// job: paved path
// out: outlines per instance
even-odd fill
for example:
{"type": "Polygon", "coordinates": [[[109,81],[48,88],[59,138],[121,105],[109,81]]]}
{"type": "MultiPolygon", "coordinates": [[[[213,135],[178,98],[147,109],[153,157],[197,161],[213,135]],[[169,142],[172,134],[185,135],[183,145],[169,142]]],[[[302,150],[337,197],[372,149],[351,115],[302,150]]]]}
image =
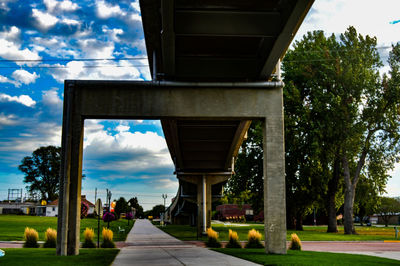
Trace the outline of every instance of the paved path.
{"type": "Polygon", "coordinates": [[[247,266],[258,265],[251,262],[230,256],[193,245],[187,244],[165,233],[151,224],[148,220],[136,220],[134,227],[128,234],[126,242],[126,246],[122,248],[113,263],[113,266],[134,265],[143,265],[147,266],[154,265],[161,265],[165,266],[170,265],[212,266],[214,265],[247,266]]]}

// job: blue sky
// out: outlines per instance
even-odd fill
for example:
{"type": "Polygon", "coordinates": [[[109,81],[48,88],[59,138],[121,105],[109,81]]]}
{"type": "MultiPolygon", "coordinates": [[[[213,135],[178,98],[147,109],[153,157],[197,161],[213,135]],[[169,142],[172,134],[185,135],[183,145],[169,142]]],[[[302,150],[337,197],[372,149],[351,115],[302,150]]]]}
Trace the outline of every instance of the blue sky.
{"type": "MultiPolygon", "coordinates": [[[[24,188],[23,175],[17,168],[22,158],[40,146],[49,145],[60,145],[63,92],[63,80],[68,79],[87,79],[146,80],[150,79],[138,1],[84,0],[77,1],[61,0],[1,0],[0,6],[0,199],[7,198],[7,188],[24,188]]],[[[84,156],[84,173],[86,177],[81,188],[90,200],[94,200],[94,190],[97,186],[99,195],[104,199],[106,187],[112,190],[113,198],[138,196],[140,203],[147,209],[156,204],[162,203],[161,193],[167,193],[169,201],[177,191],[177,181],[173,174],[173,167],[159,121],[133,120],[116,121],[86,120],[85,125],[84,156]]],[[[400,20],[400,0],[383,0],[379,2],[368,0],[337,1],[317,0],[295,38],[300,38],[306,31],[320,29],[329,33],[341,33],[350,25],[355,26],[360,33],[377,36],[382,57],[386,59],[391,44],[400,41],[400,23],[390,25],[390,21],[400,20]]],[[[389,182],[387,187],[388,195],[400,196],[400,164],[392,172],[393,177],[389,182]]],[[[388,71],[386,66],[381,71],[388,71]]]]}

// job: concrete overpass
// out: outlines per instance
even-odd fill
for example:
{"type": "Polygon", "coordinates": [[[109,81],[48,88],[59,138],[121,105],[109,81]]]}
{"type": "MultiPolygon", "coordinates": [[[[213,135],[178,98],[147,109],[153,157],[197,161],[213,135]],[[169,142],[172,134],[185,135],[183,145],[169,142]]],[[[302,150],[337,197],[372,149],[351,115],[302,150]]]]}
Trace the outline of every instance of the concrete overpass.
{"type": "Polygon", "coordinates": [[[82,169],[83,127],[84,119],[160,119],[180,184],[195,190],[196,197],[182,198],[183,202],[191,202],[197,206],[197,225],[203,230],[210,225],[210,214],[213,186],[220,184],[231,176],[235,157],[252,119],[264,120],[264,201],[266,248],[267,253],[286,253],[286,220],[285,193],[282,83],[279,74],[279,63],[314,0],[144,0],[140,2],[147,50],[153,81],[147,82],[121,81],[65,81],[62,145],[62,160],[57,248],[57,253],[61,255],[79,254],[80,220],[80,197],[82,169]]]}

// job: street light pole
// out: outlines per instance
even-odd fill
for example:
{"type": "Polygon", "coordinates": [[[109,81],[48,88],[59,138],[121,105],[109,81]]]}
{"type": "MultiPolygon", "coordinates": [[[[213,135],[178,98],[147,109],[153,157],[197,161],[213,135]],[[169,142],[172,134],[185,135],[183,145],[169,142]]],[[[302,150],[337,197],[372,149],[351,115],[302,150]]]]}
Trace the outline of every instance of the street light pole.
{"type": "Polygon", "coordinates": [[[163,225],[165,221],[165,215],[166,207],[165,209],[166,202],[167,194],[162,194],[162,198],[164,199],[164,208],[163,221],[163,225]]]}

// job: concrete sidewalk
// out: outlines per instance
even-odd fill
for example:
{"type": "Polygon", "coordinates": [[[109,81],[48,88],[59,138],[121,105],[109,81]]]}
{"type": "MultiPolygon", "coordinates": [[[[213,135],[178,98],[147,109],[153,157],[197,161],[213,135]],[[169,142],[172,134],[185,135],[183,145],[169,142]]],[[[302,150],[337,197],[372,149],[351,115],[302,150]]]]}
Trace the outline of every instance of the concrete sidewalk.
{"type": "Polygon", "coordinates": [[[229,266],[259,265],[254,263],[210,250],[185,243],[165,233],[153,225],[147,220],[136,220],[134,227],[128,234],[126,242],[126,247],[123,247],[117,256],[112,265],[116,266],[129,265],[191,265],[195,266],[231,265],[229,266]]]}

